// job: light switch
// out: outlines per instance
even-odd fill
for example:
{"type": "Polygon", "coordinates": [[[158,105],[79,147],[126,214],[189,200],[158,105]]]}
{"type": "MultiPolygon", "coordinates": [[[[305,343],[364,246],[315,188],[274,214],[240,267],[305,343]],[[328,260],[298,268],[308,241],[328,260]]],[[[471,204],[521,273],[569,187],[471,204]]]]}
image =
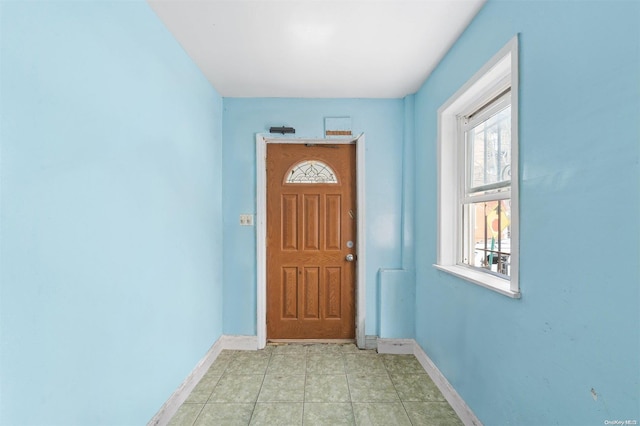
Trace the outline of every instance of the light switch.
{"type": "Polygon", "coordinates": [[[253,226],[254,223],[253,216],[252,214],[241,214],[240,217],[240,225],[243,226],[253,226]]]}

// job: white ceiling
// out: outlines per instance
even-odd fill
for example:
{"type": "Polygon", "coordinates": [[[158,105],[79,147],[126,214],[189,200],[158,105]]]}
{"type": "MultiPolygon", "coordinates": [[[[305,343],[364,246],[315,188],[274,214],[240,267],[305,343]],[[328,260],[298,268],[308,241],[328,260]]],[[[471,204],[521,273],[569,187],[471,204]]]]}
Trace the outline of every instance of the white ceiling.
{"type": "Polygon", "coordinates": [[[487,0],[198,0],[146,0],[219,93],[225,97],[376,98],[400,98],[417,91],[430,73],[487,0]]]}

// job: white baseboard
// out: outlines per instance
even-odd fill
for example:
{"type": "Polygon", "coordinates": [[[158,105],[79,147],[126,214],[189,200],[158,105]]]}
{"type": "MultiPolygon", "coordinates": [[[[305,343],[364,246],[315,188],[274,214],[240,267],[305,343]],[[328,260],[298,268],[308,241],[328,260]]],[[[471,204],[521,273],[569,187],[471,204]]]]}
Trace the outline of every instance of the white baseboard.
{"type": "Polygon", "coordinates": [[[379,338],[377,341],[377,349],[378,353],[387,354],[414,354],[416,344],[415,340],[411,339],[395,339],[379,338]]]}
{"type": "Polygon", "coordinates": [[[207,371],[224,348],[222,338],[219,338],[213,345],[188,376],[163,405],[153,418],[147,424],[147,426],[166,426],[182,404],[186,399],[207,371]]]}
{"type": "Polygon", "coordinates": [[[482,426],[482,424],[465,402],[420,346],[414,341],[414,354],[420,363],[444,396],[465,426],[482,426]]]}
{"type": "Polygon", "coordinates": [[[369,350],[373,349],[373,350],[377,349],[378,341],[378,337],[374,335],[366,335],[365,338],[365,347],[360,349],[365,349],[369,350]]]}
{"type": "Polygon", "coordinates": [[[220,340],[222,340],[223,345],[223,349],[234,350],[258,350],[258,341],[257,336],[241,335],[223,335],[220,340]]]}
{"type": "Polygon", "coordinates": [[[186,399],[216,359],[223,349],[232,350],[257,350],[257,336],[246,336],[224,335],[217,340],[184,381],[174,392],[151,420],[147,424],[147,426],[166,426],[182,404],[186,399]]]}

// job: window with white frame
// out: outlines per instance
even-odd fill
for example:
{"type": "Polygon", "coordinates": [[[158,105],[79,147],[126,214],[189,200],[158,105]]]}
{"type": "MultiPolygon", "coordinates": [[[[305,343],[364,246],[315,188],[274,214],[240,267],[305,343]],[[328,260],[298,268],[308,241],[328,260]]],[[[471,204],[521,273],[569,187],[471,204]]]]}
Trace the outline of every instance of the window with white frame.
{"type": "Polygon", "coordinates": [[[438,259],[434,267],[514,298],[520,297],[518,278],[519,263],[518,250],[518,107],[518,44],[516,36],[438,110],[438,259]]]}

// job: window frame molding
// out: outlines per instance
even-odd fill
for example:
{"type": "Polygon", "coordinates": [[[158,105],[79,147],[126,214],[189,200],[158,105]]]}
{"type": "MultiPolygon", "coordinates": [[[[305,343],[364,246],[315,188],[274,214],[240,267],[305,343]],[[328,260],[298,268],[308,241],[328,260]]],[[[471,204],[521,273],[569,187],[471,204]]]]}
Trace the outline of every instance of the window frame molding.
{"type": "Polygon", "coordinates": [[[519,273],[519,129],[518,117],[519,109],[519,78],[518,35],[516,35],[437,110],[437,217],[437,260],[433,266],[437,269],[512,298],[520,298],[519,273]],[[511,97],[511,236],[511,255],[510,278],[506,279],[458,262],[458,254],[462,252],[461,228],[462,218],[458,206],[464,194],[465,176],[465,145],[460,143],[460,133],[459,118],[478,109],[504,91],[506,87],[510,87],[511,97]]]}

